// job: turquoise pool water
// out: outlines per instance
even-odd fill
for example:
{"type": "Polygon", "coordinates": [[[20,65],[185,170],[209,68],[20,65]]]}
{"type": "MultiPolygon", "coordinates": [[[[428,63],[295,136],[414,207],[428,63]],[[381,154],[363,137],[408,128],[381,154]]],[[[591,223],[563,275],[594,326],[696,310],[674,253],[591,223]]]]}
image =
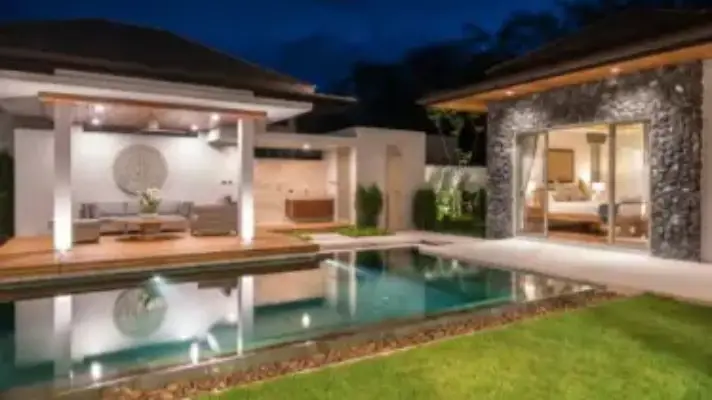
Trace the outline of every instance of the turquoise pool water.
{"type": "Polygon", "coordinates": [[[189,276],[153,276],[130,283],[78,284],[76,288],[54,292],[44,287],[38,296],[25,292],[22,298],[0,304],[0,390],[58,380],[100,381],[141,369],[181,364],[194,364],[213,357],[244,352],[276,344],[313,339],[328,333],[404,318],[420,317],[458,309],[489,307],[577,290],[578,286],[542,277],[474,266],[424,255],[411,248],[336,253],[327,255],[314,262],[249,275],[244,267],[226,267],[217,274],[196,273],[189,276]]]}

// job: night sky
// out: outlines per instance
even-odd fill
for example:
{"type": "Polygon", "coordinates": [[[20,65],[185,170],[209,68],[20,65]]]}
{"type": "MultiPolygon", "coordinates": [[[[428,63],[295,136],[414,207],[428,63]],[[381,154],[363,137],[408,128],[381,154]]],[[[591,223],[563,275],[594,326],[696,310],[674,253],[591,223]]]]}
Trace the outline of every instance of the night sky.
{"type": "Polygon", "coordinates": [[[167,29],[216,48],[323,86],[347,74],[350,66],[357,60],[393,61],[399,58],[411,47],[460,37],[466,24],[471,22],[493,32],[508,14],[517,10],[539,10],[553,7],[556,0],[246,0],[221,1],[204,0],[1,0],[0,22],[31,19],[104,18],[167,29]]]}

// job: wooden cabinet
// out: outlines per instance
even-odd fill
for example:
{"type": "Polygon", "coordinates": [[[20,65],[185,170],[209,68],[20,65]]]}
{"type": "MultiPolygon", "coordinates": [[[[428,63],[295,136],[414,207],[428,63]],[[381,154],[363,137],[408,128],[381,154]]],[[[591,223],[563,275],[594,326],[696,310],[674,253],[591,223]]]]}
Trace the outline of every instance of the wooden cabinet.
{"type": "Polygon", "coordinates": [[[328,198],[293,198],[285,200],[285,215],[291,220],[295,222],[301,222],[334,221],[334,199],[328,198]]]}

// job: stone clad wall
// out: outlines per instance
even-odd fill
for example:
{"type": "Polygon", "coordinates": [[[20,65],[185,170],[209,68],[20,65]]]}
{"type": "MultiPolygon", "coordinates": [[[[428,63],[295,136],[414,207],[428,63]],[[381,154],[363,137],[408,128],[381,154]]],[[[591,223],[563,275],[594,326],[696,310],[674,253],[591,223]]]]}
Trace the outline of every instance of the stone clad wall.
{"type": "Polygon", "coordinates": [[[570,86],[524,97],[488,104],[488,152],[489,198],[487,224],[488,236],[494,239],[513,236],[513,171],[514,137],[516,133],[543,130],[564,125],[599,122],[645,121],[649,124],[651,198],[650,205],[651,238],[650,243],[652,254],[660,257],[699,261],[701,237],[701,144],[702,122],[702,63],[697,62],[649,70],[586,84],[570,86]]]}

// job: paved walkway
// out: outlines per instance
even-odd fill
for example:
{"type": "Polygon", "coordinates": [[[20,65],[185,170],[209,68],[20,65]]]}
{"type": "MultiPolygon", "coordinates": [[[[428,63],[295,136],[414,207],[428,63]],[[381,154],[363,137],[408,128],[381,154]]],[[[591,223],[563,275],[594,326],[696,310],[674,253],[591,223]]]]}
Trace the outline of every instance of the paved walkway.
{"type": "Polygon", "coordinates": [[[548,275],[607,285],[611,287],[647,291],[688,299],[712,302],[712,264],[660,259],[638,252],[620,251],[515,238],[503,240],[472,240],[468,243],[460,243],[442,246],[420,246],[423,253],[457,259],[463,261],[487,266],[516,269],[543,273],[548,275]]]}
{"type": "Polygon", "coordinates": [[[712,264],[660,259],[638,252],[580,246],[525,239],[485,240],[426,232],[411,231],[385,237],[350,238],[337,235],[327,237],[313,236],[314,241],[326,250],[379,246],[406,245],[418,246],[423,253],[450,258],[486,266],[543,273],[549,275],[605,285],[613,288],[646,291],[693,300],[712,302],[712,264]]]}

